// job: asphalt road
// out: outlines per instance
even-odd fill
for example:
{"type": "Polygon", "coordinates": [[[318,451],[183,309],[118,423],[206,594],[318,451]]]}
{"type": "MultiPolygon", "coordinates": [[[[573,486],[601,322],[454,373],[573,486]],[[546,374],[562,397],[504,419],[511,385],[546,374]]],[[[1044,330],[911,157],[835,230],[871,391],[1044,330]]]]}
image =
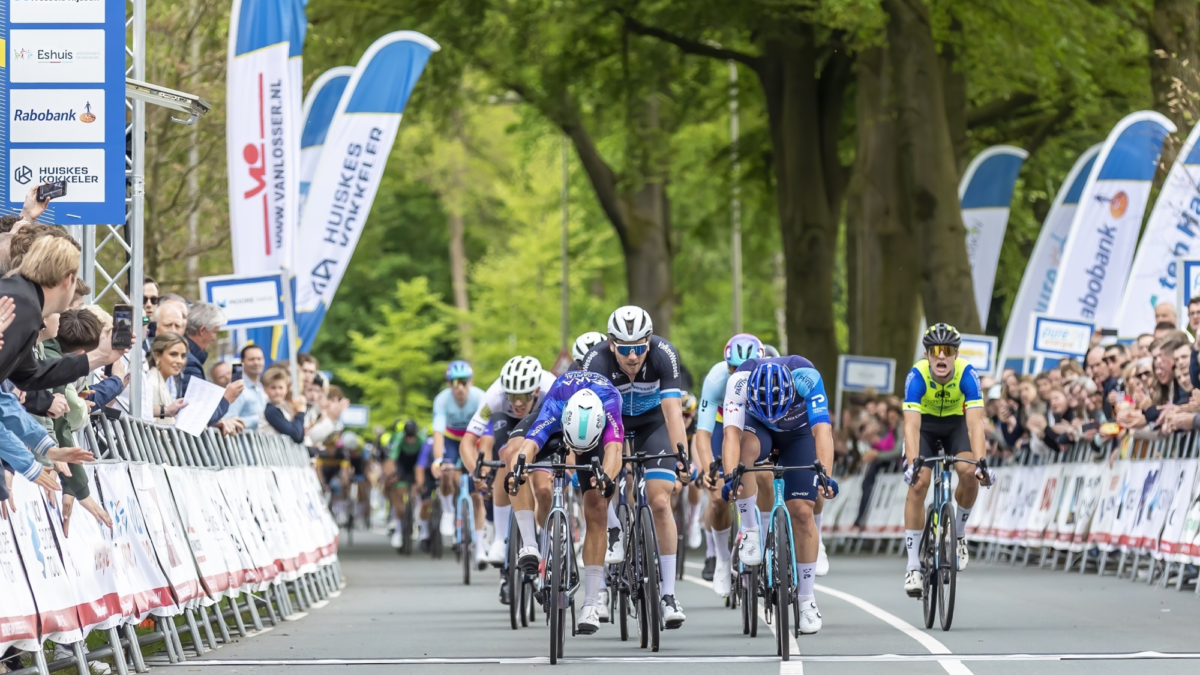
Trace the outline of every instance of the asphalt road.
{"type": "MultiPolygon", "coordinates": [[[[831,574],[820,579],[816,594],[825,621],[821,633],[797,640],[800,656],[785,664],[774,657],[773,636],[764,625],[756,639],[742,636],[738,613],[726,609],[692,567],[676,591],[688,617],[684,628],[665,632],[657,655],[638,648],[635,639],[621,643],[616,627],[605,623],[596,635],[567,637],[565,663],[555,667],[579,673],[717,673],[736,668],[739,675],[780,673],[1008,675],[1018,673],[1098,675],[1114,673],[1192,674],[1200,670],[1200,597],[1108,577],[976,563],[960,575],[955,621],[951,632],[922,629],[920,603],[902,594],[902,558],[866,555],[833,557],[831,574]]],[[[354,546],[343,546],[340,553],[348,584],[340,596],[305,617],[175,666],[190,671],[272,675],[297,666],[355,675],[394,673],[506,674],[548,669],[548,628],[542,623],[516,631],[510,629],[507,608],[498,602],[498,575],[494,570],[476,574],[471,587],[465,587],[452,555],[436,562],[421,554],[408,558],[396,555],[381,536],[356,533],[354,546]]]]}

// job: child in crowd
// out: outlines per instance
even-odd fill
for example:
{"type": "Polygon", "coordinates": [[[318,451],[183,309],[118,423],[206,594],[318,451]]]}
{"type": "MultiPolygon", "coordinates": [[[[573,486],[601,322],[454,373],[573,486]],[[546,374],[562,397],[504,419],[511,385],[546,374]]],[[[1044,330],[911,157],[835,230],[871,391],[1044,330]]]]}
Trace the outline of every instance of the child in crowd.
{"type": "Polygon", "coordinates": [[[290,397],[291,381],[287,368],[272,366],[265,371],[262,377],[263,386],[268,398],[268,402],[262,413],[259,424],[259,432],[270,434],[275,433],[287,436],[297,443],[303,443],[305,435],[304,416],[295,414],[297,410],[305,410],[307,402],[304,396],[290,397]]]}

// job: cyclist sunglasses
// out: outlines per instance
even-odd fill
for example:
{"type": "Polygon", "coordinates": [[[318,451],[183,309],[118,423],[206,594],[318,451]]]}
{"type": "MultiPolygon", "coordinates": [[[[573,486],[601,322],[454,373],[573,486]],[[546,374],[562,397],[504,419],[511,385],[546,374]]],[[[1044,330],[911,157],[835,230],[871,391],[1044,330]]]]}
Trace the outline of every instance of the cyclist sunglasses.
{"type": "Polygon", "coordinates": [[[469,386],[470,382],[470,378],[455,378],[450,380],[450,386],[461,386],[465,387],[469,386]]]}
{"type": "Polygon", "coordinates": [[[627,345],[617,345],[616,348],[617,352],[622,356],[629,356],[632,354],[640,356],[646,353],[649,347],[649,343],[639,343],[641,344],[627,345]]]}
{"type": "Polygon", "coordinates": [[[534,393],[521,393],[519,394],[506,394],[506,399],[511,403],[521,402],[526,403],[532,402],[535,396],[534,393]]]}
{"type": "Polygon", "coordinates": [[[944,357],[956,355],[958,350],[952,346],[946,345],[934,345],[929,348],[929,355],[936,357],[944,357]]]}

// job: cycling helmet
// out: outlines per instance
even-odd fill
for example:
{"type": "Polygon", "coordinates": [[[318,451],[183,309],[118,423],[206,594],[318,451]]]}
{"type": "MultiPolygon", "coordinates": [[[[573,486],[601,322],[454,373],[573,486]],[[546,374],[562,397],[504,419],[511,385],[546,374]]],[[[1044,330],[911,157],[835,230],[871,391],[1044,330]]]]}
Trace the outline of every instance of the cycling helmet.
{"type": "Polygon", "coordinates": [[[503,367],[500,380],[506,394],[520,394],[531,393],[537,390],[540,385],[543,372],[539,361],[531,356],[514,356],[503,367]]]}
{"type": "Polygon", "coordinates": [[[926,330],[922,339],[922,343],[926,350],[936,346],[949,346],[957,349],[961,343],[961,336],[958,330],[952,326],[944,323],[938,323],[931,326],[926,330]]]}
{"type": "Polygon", "coordinates": [[[781,354],[778,349],[771,345],[767,344],[763,344],[763,353],[764,357],[769,358],[777,358],[781,356],[781,354]]]}
{"type": "Polygon", "coordinates": [[[403,429],[404,436],[417,436],[418,432],[418,425],[414,420],[410,419],[405,422],[403,429]]]}
{"type": "Polygon", "coordinates": [[[590,350],[593,347],[606,339],[604,334],[592,331],[579,335],[572,345],[572,357],[574,361],[581,361],[590,350]]]}
{"type": "Polygon", "coordinates": [[[747,360],[758,358],[763,354],[763,346],[760,340],[752,334],[741,333],[733,336],[726,344],[724,352],[724,358],[728,365],[734,367],[739,366],[747,360]]]}
{"type": "Polygon", "coordinates": [[[606,416],[601,399],[595,392],[589,389],[582,389],[571,396],[564,407],[561,419],[564,439],[567,445],[576,450],[590,450],[598,444],[606,423],[606,416]]]}
{"type": "Polygon", "coordinates": [[[698,405],[696,397],[688,391],[681,391],[681,403],[682,413],[686,415],[690,415],[696,412],[698,405]]]}
{"type": "Polygon", "coordinates": [[[653,333],[653,326],[651,318],[647,312],[639,307],[630,305],[618,308],[610,315],[607,326],[607,332],[617,340],[628,342],[635,342],[645,339],[653,333]]]}
{"type": "Polygon", "coordinates": [[[795,389],[790,370],[778,363],[766,362],[755,367],[749,378],[748,405],[754,415],[767,422],[773,423],[785,416],[791,408],[795,394],[795,389]]]}
{"type": "Polygon", "coordinates": [[[473,377],[473,370],[468,362],[461,360],[457,360],[451,362],[448,366],[446,372],[446,379],[449,380],[473,377]]]}

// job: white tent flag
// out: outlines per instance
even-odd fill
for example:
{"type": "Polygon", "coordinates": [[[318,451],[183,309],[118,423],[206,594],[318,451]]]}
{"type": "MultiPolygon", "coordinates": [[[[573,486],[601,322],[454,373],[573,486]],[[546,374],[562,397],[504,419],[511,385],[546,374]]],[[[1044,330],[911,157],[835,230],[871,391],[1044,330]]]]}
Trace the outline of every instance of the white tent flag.
{"type": "Polygon", "coordinates": [[[339,102],[354,71],[352,66],[338,66],[328,70],[318,77],[309,90],[303,102],[300,148],[300,177],[301,213],[303,209],[328,131],[339,102]]]}
{"type": "MultiPolygon", "coordinates": [[[[1200,149],[1196,146],[1200,137],[1200,125],[1196,125],[1180,150],[1158,196],[1137,251],[1117,316],[1119,335],[1130,337],[1154,331],[1154,306],[1163,301],[1175,302],[1177,281],[1176,256],[1194,256],[1200,249],[1200,170],[1200,149]]],[[[1185,316],[1187,308],[1177,308],[1185,316]]]]}
{"type": "Polygon", "coordinates": [[[1028,337],[1030,315],[1047,311],[1067,237],[1085,185],[1091,173],[1102,145],[1096,144],[1084,152],[1076,161],[1058,191],[1044,222],[1022,278],[1018,291],[1010,312],[998,363],[1024,371],[1019,362],[1010,364],[1008,360],[1017,351],[1023,351],[1028,337]]]}
{"type": "Polygon", "coordinates": [[[290,60],[291,38],[300,4],[294,0],[234,0],[231,15],[227,84],[227,156],[231,235],[235,272],[239,274],[273,272],[292,265],[292,241],[298,220],[299,178],[299,90],[290,60]]]}
{"type": "Polygon", "coordinates": [[[1175,131],[1173,123],[1158,112],[1142,111],[1124,117],[1110,133],[1097,159],[1095,168],[1086,185],[1072,224],[1047,313],[1058,318],[1083,320],[1104,328],[1115,327],[1118,306],[1132,259],[1163,141],[1166,135],[1175,131]]]}
{"type": "Polygon", "coordinates": [[[440,49],[436,42],[422,34],[410,31],[398,31],[379,38],[363,55],[342,96],[326,139],[308,197],[296,247],[296,307],[299,312],[314,312],[320,305],[329,306],[352,255],[380,184],[400,123],[403,110],[431,54],[440,49]]]}
{"type": "Polygon", "coordinates": [[[1011,146],[1000,145],[990,147],[978,154],[969,165],[960,182],[959,191],[960,206],[966,232],[966,243],[972,271],[973,284],[981,326],[986,326],[998,262],[1009,215],[1012,196],[1019,171],[1028,154],[1025,150],[1011,146]]]}

